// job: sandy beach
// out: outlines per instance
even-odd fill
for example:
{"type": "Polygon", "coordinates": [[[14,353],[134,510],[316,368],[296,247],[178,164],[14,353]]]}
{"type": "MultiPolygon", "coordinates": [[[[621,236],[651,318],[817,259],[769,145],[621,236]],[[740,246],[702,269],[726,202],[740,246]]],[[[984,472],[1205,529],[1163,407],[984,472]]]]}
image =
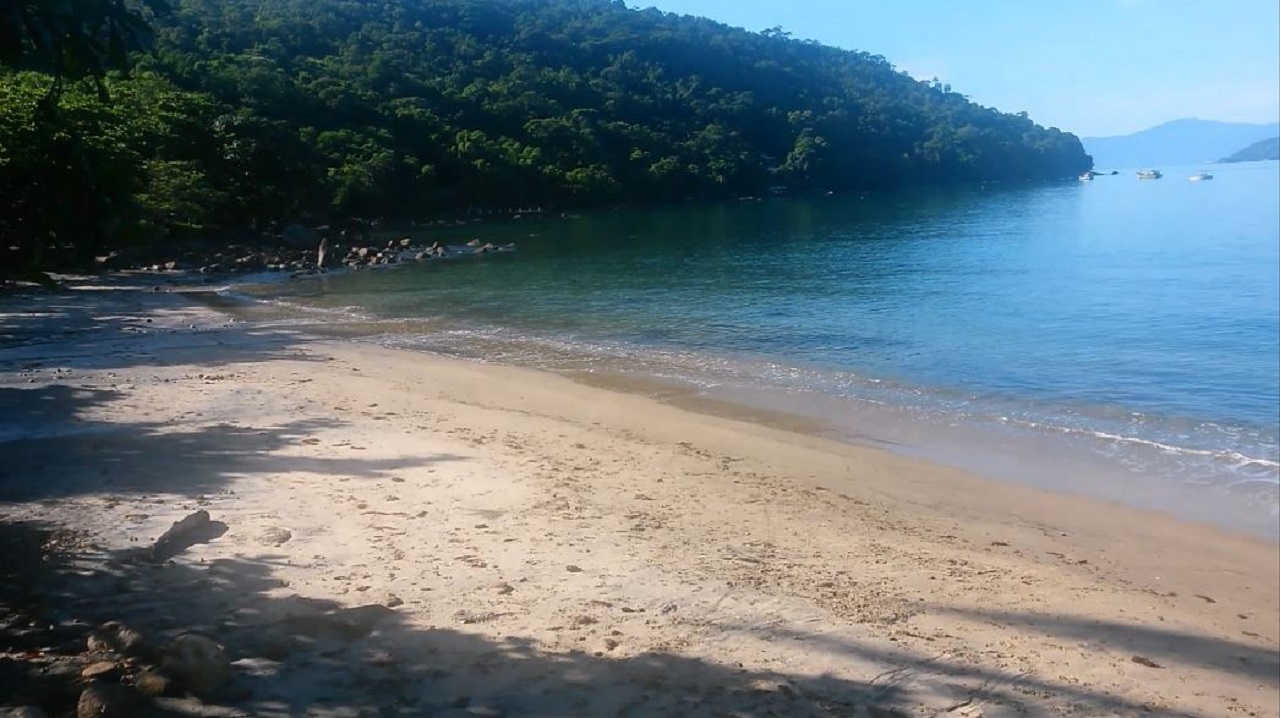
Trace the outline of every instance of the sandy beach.
{"type": "Polygon", "coordinates": [[[816,436],[782,418],[693,402],[671,390],[607,377],[574,378],[315,337],[231,318],[186,294],[121,285],[0,298],[0,629],[0,705],[42,705],[49,715],[74,715],[86,664],[111,661],[107,682],[133,686],[146,660],[87,651],[86,634],[107,620],[128,623],[157,647],[193,631],[224,646],[230,679],[196,699],[177,689],[145,703],[156,714],[284,716],[1280,716],[1280,552],[1273,542],[1075,496],[1051,494],[816,436]],[[157,560],[150,547],[173,523],[200,509],[212,520],[200,533],[157,560]],[[71,675],[50,687],[31,675],[71,675]]]}

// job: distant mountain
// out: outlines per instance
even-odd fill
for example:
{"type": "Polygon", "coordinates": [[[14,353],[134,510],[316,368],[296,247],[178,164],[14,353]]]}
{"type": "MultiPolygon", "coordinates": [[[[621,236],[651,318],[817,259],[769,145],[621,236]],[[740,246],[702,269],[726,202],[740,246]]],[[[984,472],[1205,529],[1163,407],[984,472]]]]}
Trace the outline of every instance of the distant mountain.
{"type": "Polygon", "coordinates": [[[1280,135],[1280,123],[1262,124],[1231,123],[1193,119],[1181,119],[1162,124],[1130,135],[1081,139],[1086,151],[1093,156],[1095,169],[1129,169],[1155,165],[1192,164],[1215,161],[1249,144],[1280,135]]]}
{"type": "Polygon", "coordinates": [[[1220,160],[1220,162],[1227,163],[1266,160],[1280,160],[1280,137],[1273,137],[1255,143],[1231,155],[1220,160]]]}

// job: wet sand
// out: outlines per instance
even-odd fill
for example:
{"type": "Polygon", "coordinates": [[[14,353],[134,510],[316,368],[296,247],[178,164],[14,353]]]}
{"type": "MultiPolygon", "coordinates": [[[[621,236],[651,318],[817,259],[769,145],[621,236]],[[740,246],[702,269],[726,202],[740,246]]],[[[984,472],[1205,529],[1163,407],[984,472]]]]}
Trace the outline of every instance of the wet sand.
{"type": "Polygon", "coordinates": [[[690,715],[1191,715],[1280,715],[1280,555],[1274,542],[1093,500],[993,482],[956,470],[819,437],[781,416],[675,400],[652,390],[330,340],[239,322],[170,292],[84,290],[53,299],[4,298],[0,315],[0,523],[7,537],[70,529],[67,549],[7,592],[6,605],[35,605],[86,625],[124,619],[161,640],[187,629],[217,637],[235,662],[232,685],[206,701],[257,715],[690,715]],[[133,560],[136,552],[196,508],[226,528],[159,565],[133,560]],[[389,608],[365,635],[301,635],[298,619],[374,603],[389,608]]]}

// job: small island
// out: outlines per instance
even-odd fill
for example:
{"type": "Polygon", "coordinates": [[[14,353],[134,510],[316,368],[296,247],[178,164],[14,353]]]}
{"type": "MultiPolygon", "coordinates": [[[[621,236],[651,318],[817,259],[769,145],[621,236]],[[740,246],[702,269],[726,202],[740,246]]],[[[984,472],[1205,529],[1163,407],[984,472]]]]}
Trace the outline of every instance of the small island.
{"type": "Polygon", "coordinates": [[[1232,163],[1268,160],[1280,160],[1280,137],[1274,137],[1254,143],[1219,161],[1223,163],[1232,163]]]}

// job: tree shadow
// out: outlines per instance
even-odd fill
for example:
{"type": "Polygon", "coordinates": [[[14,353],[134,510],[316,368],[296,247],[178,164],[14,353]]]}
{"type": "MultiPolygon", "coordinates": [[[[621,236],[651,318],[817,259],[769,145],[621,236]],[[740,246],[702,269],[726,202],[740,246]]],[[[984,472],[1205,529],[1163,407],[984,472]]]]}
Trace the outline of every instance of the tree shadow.
{"type": "MultiPolygon", "coordinates": [[[[966,696],[958,705],[1003,705],[1020,715],[1176,715],[1079,685],[1001,671],[903,649],[884,649],[832,635],[719,623],[716,628],[774,641],[801,640],[854,660],[898,667],[862,680],[794,672],[749,670],[662,650],[621,657],[602,652],[552,650],[528,636],[487,637],[459,627],[420,625],[411,613],[375,604],[352,607],[290,593],[276,575],[285,558],[272,555],[154,563],[136,551],[99,549],[43,523],[0,523],[0,656],[0,704],[38,703],[53,710],[69,710],[84,683],[78,677],[88,634],[105,620],[120,621],[143,631],[155,646],[187,631],[217,638],[234,662],[235,679],[203,707],[192,698],[159,700],[156,715],[226,715],[227,706],[254,716],[290,718],[309,716],[570,716],[798,716],[900,718],[923,711],[919,694],[966,696]]],[[[1035,626],[1064,636],[1133,633],[1131,648],[1167,658],[1152,642],[1186,641],[1178,655],[1204,647],[1195,637],[1109,624],[1083,631],[1074,619],[1036,617],[1035,626]]],[[[968,615],[1017,622],[1021,615],[974,611],[968,615]]],[[[1218,667],[1216,659],[1195,658],[1200,664],[1218,667]]]]}
{"type": "Polygon", "coordinates": [[[194,363],[206,368],[277,359],[306,360],[310,358],[300,347],[300,334],[287,328],[250,327],[215,309],[231,307],[233,303],[208,292],[181,294],[148,291],[132,286],[119,289],[83,289],[52,294],[4,297],[0,304],[0,366],[31,370],[54,367],[101,370],[194,363]]]}
{"type": "Polygon", "coordinates": [[[1238,675],[1245,675],[1260,681],[1269,681],[1280,687],[1280,652],[1225,638],[1104,620],[1086,619],[1074,616],[1048,615],[1011,611],[988,611],[943,606],[938,612],[962,616],[969,619],[1019,627],[1035,632],[1086,643],[1090,645],[1146,657],[1163,666],[1195,666],[1238,675]]]}
{"type": "MultiPolygon", "coordinates": [[[[1180,712],[1176,713],[1085,687],[1075,682],[1053,681],[1026,673],[1014,673],[927,656],[905,649],[886,650],[819,632],[811,633],[771,627],[765,629],[739,624],[717,625],[721,628],[757,634],[768,640],[800,641],[821,646],[835,654],[901,667],[871,683],[919,690],[940,695],[968,695],[973,702],[1015,706],[1025,713],[1040,714],[1027,705],[1029,695],[1052,699],[1059,707],[1050,713],[1066,710],[1067,714],[1096,715],[1145,715],[1194,716],[1198,714],[1180,712]]],[[[1155,659],[1156,666],[1146,666],[1153,670],[1193,665],[1227,674],[1243,675],[1280,687],[1280,653],[1242,642],[1110,621],[1083,619],[1071,616],[933,606],[929,613],[951,615],[1085,642],[1100,651],[1109,649],[1155,659]]]]}
{"type": "MultiPolygon", "coordinates": [[[[493,639],[451,628],[418,626],[404,613],[379,605],[348,608],[334,602],[284,594],[271,557],[219,559],[200,564],[173,561],[156,565],[128,552],[100,551],[72,540],[55,541],[60,532],[40,523],[0,523],[1,615],[6,621],[0,648],[9,659],[0,659],[0,705],[40,704],[53,714],[71,711],[84,683],[78,676],[88,635],[104,620],[120,621],[142,631],[151,645],[162,645],[178,634],[193,631],[217,638],[234,662],[236,678],[209,702],[264,717],[445,715],[458,717],[484,715],[544,717],[575,715],[642,716],[905,716],[897,689],[831,677],[744,670],[672,653],[654,652],[619,658],[585,652],[551,652],[529,637],[513,636],[493,639]],[[17,625],[33,626],[25,632],[8,630],[17,625]]],[[[155,715],[213,715],[192,698],[159,699],[155,715]]]]}
{"type": "Polygon", "coordinates": [[[6,458],[0,465],[0,502],[47,500],[89,493],[133,494],[166,493],[198,496],[223,490],[231,480],[244,475],[308,473],[370,479],[403,469],[464,458],[450,454],[420,455],[378,459],[282,455],[283,448],[315,442],[314,433],[343,427],[346,423],[338,419],[300,420],[272,426],[241,426],[226,424],[190,429],[175,429],[160,423],[119,423],[85,418],[95,410],[100,414],[125,397],[118,391],[53,384],[26,389],[0,388],[0,454],[6,458]]]}

